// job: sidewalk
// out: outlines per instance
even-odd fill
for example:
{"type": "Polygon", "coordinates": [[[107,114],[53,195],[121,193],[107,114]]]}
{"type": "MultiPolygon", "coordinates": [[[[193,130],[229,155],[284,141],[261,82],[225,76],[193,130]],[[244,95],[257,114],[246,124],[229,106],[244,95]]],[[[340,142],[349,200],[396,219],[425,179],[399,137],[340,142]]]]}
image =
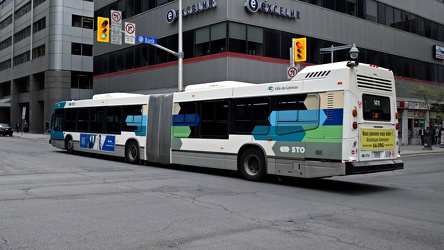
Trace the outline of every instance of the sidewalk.
{"type": "Polygon", "coordinates": [[[23,132],[16,133],[14,130],[13,137],[20,137],[26,138],[41,139],[45,139],[49,140],[50,135],[48,134],[50,133],[45,134],[33,133],[21,133],[23,132]]]}
{"type": "MultiPolygon", "coordinates": [[[[440,145],[433,145],[432,149],[426,149],[421,145],[403,145],[405,146],[401,146],[401,156],[404,155],[420,154],[431,153],[444,153],[444,147],[440,147],[440,145]]],[[[49,134],[42,134],[28,133],[24,133],[18,132],[20,133],[14,133],[13,136],[28,138],[41,139],[49,140],[49,134]]]]}
{"type": "Polygon", "coordinates": [[[424,146],[420,145],[404,145],[402,146],[401,147],[401,152],[400,154],[401,156],[406,155],[418,154],[433,153],[443,153],[444,151],[444,147],[440,147],[440,145],[434,145],[433,144],[432,149],[424,148],[424,146]]]}

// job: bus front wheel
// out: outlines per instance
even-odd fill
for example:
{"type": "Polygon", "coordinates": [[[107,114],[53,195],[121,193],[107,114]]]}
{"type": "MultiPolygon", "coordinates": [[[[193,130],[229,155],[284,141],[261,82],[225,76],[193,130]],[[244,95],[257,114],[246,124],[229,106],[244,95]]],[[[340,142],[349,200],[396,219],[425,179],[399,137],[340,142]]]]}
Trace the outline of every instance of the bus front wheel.
{"type": "Polygon", "coordinates": [[[239,164],[238,168],[244,178],[251,181],[260,181],[265,177],[266,173],[265,158],[263,153],[259,149],[255,148],[249,148],[242,153],[239,160],[238,164],[239,164]]]}
{"type": "Polygon", "coordinates": [[[65,147],[67,151],[69,154],[73,154],[74,152],[74,146],[73,139],[70,137],[68,137],[65,142],[65,147]]]}
{"type": "Polygon", "coordinates": [[[139,152],[139,148],[136,142],[134,141],[130,141],[127,145],[126,147],[125,154],[127,162],[134,164],[138,163],[140,158],[139,152]]]}

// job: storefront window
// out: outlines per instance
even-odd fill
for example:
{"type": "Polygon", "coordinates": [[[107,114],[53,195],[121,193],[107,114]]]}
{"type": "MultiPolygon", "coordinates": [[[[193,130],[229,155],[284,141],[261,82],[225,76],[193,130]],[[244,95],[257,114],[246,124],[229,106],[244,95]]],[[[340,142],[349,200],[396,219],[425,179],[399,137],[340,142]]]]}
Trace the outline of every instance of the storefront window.
{"type": "Polygon", "coordinates": [[[234,23],[230,22],[229,25],[229,51],[232,52],[242,53],[246,53],[246,25],[242,24],[234,23]]]}
{"type": "Polygon", "coordinates": [[[196,30],[196,42],[195,44],[196,56],[201,56],[209,54],[209,31],[210,31],[209,27],[205,27],[196,30]]]}
{"type": "Polygon", "coordinates": [[[263,56],[263,40],[264,42],[263,35],[263,29],[258,27],[251,26],[247,26],[247,33],[248,45],[247,43],[248,49],[248,54],[255,55],[263,56]]]}
{"type": "Polygon", "coordinates": [[[372,0],[367,0],[366,3],[366,7],[365,11],[366,15],[365,14],[365,19],[375,22],[377,21],[377,5],[376,1],[372,0]]]}
{"type": "Polygon", "coordinates": [[[223,23],[218,24],[210,26],[211,30],[211,41],[210,46],[211,50],[211,54],[219,53],[224,52],[227,50],[226,42],[227,32],[226,33],[227,28],[227,24],[225,22],[223,23]]]}

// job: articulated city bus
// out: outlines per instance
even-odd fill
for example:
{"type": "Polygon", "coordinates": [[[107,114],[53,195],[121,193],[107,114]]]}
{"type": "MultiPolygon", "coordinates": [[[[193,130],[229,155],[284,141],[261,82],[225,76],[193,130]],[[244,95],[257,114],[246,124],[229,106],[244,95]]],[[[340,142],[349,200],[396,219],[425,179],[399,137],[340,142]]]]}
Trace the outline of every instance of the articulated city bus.
{"type": "Polygon", "coordinates": [[[403,169],[403,163],[398,154],[398,118],[394,77],[391,71],[374,65],[339,62],[330,64],[306,67],[291,80],[283,82],[256,84],[228,81],[191,85],[186,87],[185,91],[168,94],[146,95],[116,93],[96,95],[90,100],[69,101],[57,103],[54,108],[51,124],[51,145],[71,152],[78,151],[125,157],[129,163],[147,162],[154,163],[188,165],[239,171],[246,180],[258,181],[269,175],[314,178],[368,173],[403,169]]]}

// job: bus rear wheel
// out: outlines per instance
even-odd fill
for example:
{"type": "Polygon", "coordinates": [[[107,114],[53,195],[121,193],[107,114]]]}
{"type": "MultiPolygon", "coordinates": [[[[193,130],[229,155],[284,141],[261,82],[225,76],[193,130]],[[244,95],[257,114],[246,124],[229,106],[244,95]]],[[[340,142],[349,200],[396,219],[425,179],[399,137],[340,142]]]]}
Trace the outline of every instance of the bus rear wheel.
{"type": "Polygon", "coordinates": [[[134,164],[138,163],[140,158],[139,152],[139,148],[136,142],[134,141],[130,141],[127,145],[125,151],[125,156],[128,163],[134,164]]]}
{"type": "Polygon", "coordinates": [[[259,149],[253,148],[249,148],[242,153],[239,159],[238,168],[242,175],[246,180],[255,181],[260,181],[265,177],[266,173],[265,158],[263,153],[259,149]]]}

